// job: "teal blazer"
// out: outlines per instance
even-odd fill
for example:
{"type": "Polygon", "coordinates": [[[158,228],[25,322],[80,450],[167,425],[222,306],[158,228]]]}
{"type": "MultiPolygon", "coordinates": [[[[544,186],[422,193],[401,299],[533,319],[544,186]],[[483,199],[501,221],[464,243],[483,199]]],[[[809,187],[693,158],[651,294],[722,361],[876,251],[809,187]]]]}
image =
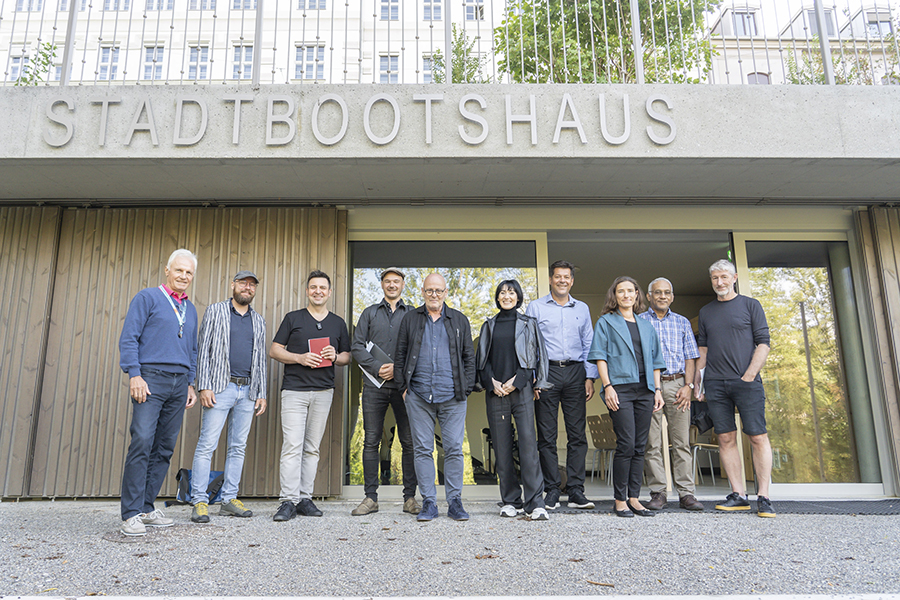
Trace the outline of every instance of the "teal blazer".
{"type": "MultiPolygon", "coordinates": [[[[630,333],[625,320],[619,312],[603,314],[596,322],[592,344],[587,359],[591,361],[606,361],[611,384],[614,385],[639,382],[639,371],[630,333]]],[[[666,366],[657,332],[651,323],[641,318],[636,318],[644,360],[644,366],[648,388],[655,392],[654,370],[665,370],[666,366]]]]}

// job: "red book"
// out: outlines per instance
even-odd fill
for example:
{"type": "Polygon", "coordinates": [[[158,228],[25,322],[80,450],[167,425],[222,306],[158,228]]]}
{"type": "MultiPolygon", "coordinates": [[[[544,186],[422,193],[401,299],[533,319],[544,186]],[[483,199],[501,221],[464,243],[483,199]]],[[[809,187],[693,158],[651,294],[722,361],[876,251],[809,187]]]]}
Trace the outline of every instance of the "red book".
{"type": "MultiPolygon", "coordinates": [[[[309,339],[309,351],[321,355],[324,348],[330,345],[330,337],[324,337],[322,338],[309,339]]],[[[316,368],[328,367],[333,365],[333,361],[328,359],[323,359],[316,368]]]]}

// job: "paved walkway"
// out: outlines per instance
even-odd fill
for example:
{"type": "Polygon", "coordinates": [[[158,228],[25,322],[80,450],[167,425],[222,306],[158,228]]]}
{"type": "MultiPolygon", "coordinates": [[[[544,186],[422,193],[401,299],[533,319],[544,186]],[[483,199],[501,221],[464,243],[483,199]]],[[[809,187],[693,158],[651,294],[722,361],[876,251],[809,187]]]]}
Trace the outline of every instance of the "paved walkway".
{"type": "Polygon", "coordinates": [[[466,503],[473,519],[462,524],[445,518],[421,524],[401,511],[400,502],[384,502],[379,513],[364,517],[350,517],[355,501],[317,502],[326,515],[321,518],[300,517],[287,523],[272,522],[275,501],[254,501],[246,503],[257,515],[250,519],[216,518],[208,526],[189,523],[190,507],[174,507],[167,512],[177,520],[174,527],[152,531],[144,538],[125,538],[118,533],[118,503],[110,501],[0,502],[0,596],[80,597],[98,595],[123,596],[303,596],[354,597],[491,596],[748,595],[820,595],[898,594],[900,587],[900,516],[781,515],[776,519],[761,519],[752,514],[690,513],[673,508],[653,518],[620,519],[608,514],[553,515],[548,523],[499,518],[494,502],[466,503]]]}

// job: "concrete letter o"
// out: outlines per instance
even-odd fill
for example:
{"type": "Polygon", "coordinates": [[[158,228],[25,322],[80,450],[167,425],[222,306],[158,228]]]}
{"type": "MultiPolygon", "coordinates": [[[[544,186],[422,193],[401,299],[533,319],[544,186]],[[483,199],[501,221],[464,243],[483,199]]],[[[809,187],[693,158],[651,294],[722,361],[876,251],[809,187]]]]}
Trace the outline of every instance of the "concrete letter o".
{"type": "Polygon", "coordinates": [[[395,138],[398,133],[400,125],[400,108],[396,99],[388,94],[376,94],[367,101],[364,112],[364,128],[367,136],[374,144],[383,145],[390,143],[395,138]],[[375,103],[381,101],[385,101],[389,103],[393,110],[393,126],[391,131],[387,136],[381,137],[375,135],[371,128],[370,119],[371,110],[375,103]]]}

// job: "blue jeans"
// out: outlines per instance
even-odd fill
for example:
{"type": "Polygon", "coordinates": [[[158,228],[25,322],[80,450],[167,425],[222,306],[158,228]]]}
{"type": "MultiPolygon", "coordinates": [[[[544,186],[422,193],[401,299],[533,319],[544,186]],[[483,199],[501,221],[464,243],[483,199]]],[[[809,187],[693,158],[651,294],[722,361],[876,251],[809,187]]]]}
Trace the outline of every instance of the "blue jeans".
{"type": "Polygon", "coordinates": [[[247,437],[251,426],[255,405],[255,399],[249,399],[249,385],[240,386],[229,382],[225,390],[215,395],[215,404],[210,408],[203,408],[200,434],[193,460],[191,498],[193,503],[210,501],[207,494],[211,457],[217,446],[223,426],[228,422],[227,445],[222,494],[222,504],[236,498],[241,477],[247,437]]]}
{"type": "Polygon", "coordinates": [[[413,440],[417,481],[423,500],[436,501],[435,466],[433,455],[435,436],[435,424],[439,422],[441,430],[441,441],[444,452],[444,471],[445,497],[447,501],[461,497],[464,472],[464,460],[462,448],[464,437],[467,402],[452,400],[435,404],[426,402],[410,390],[406,392],[406,404],[413,440]]]}
{"type": "Polygon", "coordinates": [[[121,517],[126,520],[138,514],[153,512],[155,499],[161,488],[171,460],[181,426],[187,399],[188,380],[186,374],[176,374],[145,368],[141,373],[151,393],[142,404],[132,399],[133,414],[130,428],[131,440],[125,462],[121,494],[121,517]]]}

